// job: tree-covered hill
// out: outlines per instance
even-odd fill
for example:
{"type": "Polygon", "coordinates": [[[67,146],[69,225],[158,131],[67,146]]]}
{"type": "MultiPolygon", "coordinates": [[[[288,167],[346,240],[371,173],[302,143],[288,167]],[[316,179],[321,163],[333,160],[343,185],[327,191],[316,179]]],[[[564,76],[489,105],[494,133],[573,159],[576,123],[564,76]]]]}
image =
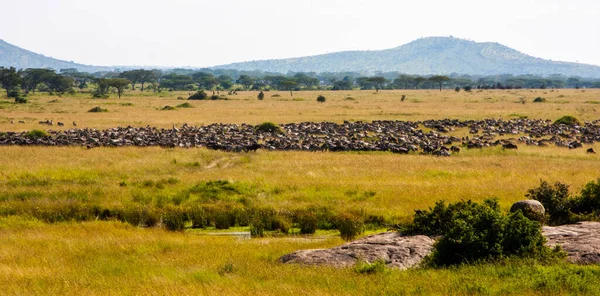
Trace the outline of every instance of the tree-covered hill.
{"type": "Polygon", "coordinates": [[[506,74],[521,75],[525,74],[540,75],[562,74],[567,76],[600,77],[600,66],[565,62],[556,62],[530,56],[500,44],[487,42],[483,43],[449,37],[430,37],[416,40],[412,42],[392,49],[373,51],[349,51],[305,57],[271,60],[265,60],[246,62],[217,66],[213,68],[245,70],[247,71],[256,70],[284,73],[290,72],[343,72],[350,71],[368,73],[397,71],[403,73],[421,75],[458,73],[469,75],[489,75],[506,74]]]}

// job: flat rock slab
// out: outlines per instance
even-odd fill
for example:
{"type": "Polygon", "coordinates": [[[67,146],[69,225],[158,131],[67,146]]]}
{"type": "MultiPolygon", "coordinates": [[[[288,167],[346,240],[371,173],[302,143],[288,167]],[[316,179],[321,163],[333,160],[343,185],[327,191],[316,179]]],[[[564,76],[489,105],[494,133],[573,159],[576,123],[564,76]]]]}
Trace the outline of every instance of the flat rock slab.
{"type": "Polygon", "coordinates": [[[568,253],[567,260],[573,263],[582,264],[600,264],[600,222],[580,222],[575,224],[556,226],[553,227],[549,226],[543,226],[543,234],[547,239],[547,245],[552,247],[556,245],[561,245],[562,249],[568,253]]]}
{"type": "Polygon", "coordinates": [[[406,269],[419,264],[424,257],[432,252],[434,240],[427,236],[422,235],[410,236],[403,236],[397,232],[386,232],[365,237],[355,241],[336,247],[327,249],[301,250],[281,257],[280,261],[284,263],[295,263],[311,265],[325,265],[337,267],[347,267],[354,266],[359,259],[370,263],[383,259],[387,266],[402,269],[406,269]]]}
{"type": "MultiPolygon", "coordinates": [[[[433,248],[434,239],[424,235],[408,236],[403,236],[397,232],[386,232],[365,237],[343,245],[328,249],[301,250],[281,257],[280,261],[284,263],[294,263],[310,265],[324,265],[336,267],[350,267],[355,265],[358,260],[363,260],[370,263],[383,259],[387,266],[402,269],[407,269],[420,263],[424,257],[430,254],[433,248]]],[[[578,264],[600,264],[600,222],[581,222],[576,224],[557,226],[543,226],[543,234],[547,240],[547,245],[553,247],[558,244],[567,252],[567,261],[578,264]]]]}

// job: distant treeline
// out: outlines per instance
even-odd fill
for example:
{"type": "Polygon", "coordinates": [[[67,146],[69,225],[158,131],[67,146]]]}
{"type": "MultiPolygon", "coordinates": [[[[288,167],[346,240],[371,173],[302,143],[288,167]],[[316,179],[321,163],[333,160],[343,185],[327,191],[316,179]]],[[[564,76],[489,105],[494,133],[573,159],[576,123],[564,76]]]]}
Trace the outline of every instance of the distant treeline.
{"type": "Polygon", "coordinates": [[[50,69],[29,69],[19,70],[0,67],[0,86],[5,89],[8,97],[17,97],[37,91],[47,91],[61,95],[70,92],[91,88],[94,97],[105,97],[111,92],[115,92],[120,96],[124,90],[130,86],[134,90],[138,85],[141,90],[148,90],[156,92],[178,90],[192,91],[197,90],[295,90],[345,90],[360,89],[365,90],[402,89],[480,89],[563,88],[600,88],[600,79],[594,79],[578,77],[569,77],[562,75],[539,76],[529,75],[510,75],[476,76],[453,74],[447,76],[441,75],[425,76],[409,75],[396,72],[378,73],[372,76],[366,76],[353,72],[329,73],[291,73],[285,74],[256,71],[243,71],[220,69],[207,69],[193,70],[187,69],[151,70],[139,69],[135,70],[86,73],[71,69],[62,69],[58,71],[50,69]]]}

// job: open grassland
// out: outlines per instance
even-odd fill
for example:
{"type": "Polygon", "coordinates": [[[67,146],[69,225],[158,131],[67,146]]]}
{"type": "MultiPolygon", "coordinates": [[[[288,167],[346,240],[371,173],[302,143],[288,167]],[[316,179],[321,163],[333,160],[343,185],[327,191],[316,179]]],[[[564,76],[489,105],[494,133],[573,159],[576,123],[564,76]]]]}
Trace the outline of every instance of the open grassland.
{"type": "MultiPolygon", "coordinates": [[[[267,206],[283,212],[312,207],[326,207],[339,212],[360,211],[383,216],[388,223],[407,222],[415,209],[425,209],[438,200],[454,201],[471,199],[477,201],[496,196],[503,210],[508,210],[512,202],[523,198],[527,190],[538,185],[540,179],[569,183],[573,192],[578,192],[584,184],[600,177],[599,155],[556,147],[532,147],[521,145],[517,151],[495,148],[464,150],[448,158],[414,154],[348,152],[340,153],[263,151],[248,153],[230,153],[204,149],[120,148],[40,147],[0,147],[0,286],[5,294],[253,294],[264,295],[435,294],[439,295],[480,294],[550,295],[555,294],[599,294],[600,267],[594,266],[580,267],[560,263],[545,266],[522,262],[431,270],[389,271],[373,274],[361,274],[351,269],[335,270],[330,268],[283,265],[277,262],[279,256],[300,249],[331,247],[343,242],[332,231],[306,237],[294,235],[241,240],[204,236],[202,231],[169,232],[159,227],[141,228],[113,221],[98,221],[47,224],[26,215],[12,215],[15,209],[42,208],[67,203],[104,207],[140,206],[160,209],[169,206],[189,206],[199,202],[267,206]],[[224,179],[234,185],[236,193],[206,198],[190,190],[199,184],[224,179]]],[[[0,132],[50,128],[37,123],[41,120],[64,121],[67,129],[74,120],[80,127],[105,128],[127,125],[169,127],[175,124],[241,123],[364,120],[419,120],[449,118],[469,119],[526,117],[556,119],[564,115],[573,115],[583,120],[600,119],[600,90],[520,90],[457,92],[451,91],[382,91],[296,92],[292,101],[288,92],[267,92],[264,101],[256,100],[256,92],[243,92],[220,101],[183,101],[176,98],[189,96],[182,92],[154,94],[128,91],[122,99],[91,99],[88,93],[60,98],[43,94],[30,95],[30,104],[16,105],[0,98],[0,132]],[[163,111],[164,105],[175,106],[187,102],[194,107],[163,111]],[[107,113],[86,113],[95,105],[108,109],[107,113]],[[315,102],[319,93],[328,97],[325,103],[315,102]],[[546,98],[546,103],[531,103],[537,96],[546,98]]]]}
{"type": "Polygon", "coordinates": [[[597,295],[600,291],[597,283],[600,279],[600,269],[596,266],[578,266],[565,264],[543,265],[519,261],[493,265],[479,265],[437,270],[417,269],[406,271],[388,271],[372,274],[361,274],[351,269],[338,270],[329,268],[286,265],[276,262],[279,256],[298,249],[326,247],[341,243],[339,238],[312,240],[293,238],[265,238],[246,240],[210,237],[168,232],[160,229],[141,229],[114,222],[93,222],[49,225],[34,221],[12,218],[0,218],[0,282],[3,294],[96,295],[120,294],[137,295],[238,295],[485,295],[492,294],[515,295],[597,295]]]}
{"type": "Polygon", "coordinates": [[[488,90],[465,92],[426,90],[384,90],[377,93],[370,91],[309,91],[295,92],[293,99],[288,92],[265,92],[265,100],[257,100],[257,92],[240,92],[236,95],[225,95],[229,100],[207,101],[184,101],[176,98],[187,98],[190,92],[165,92],[159,93],[132,91],[126,92],[119,100],[114,95],[109,99],[92,99],[89,92],[66,97],[49,96],[45,93],[29,96],[30,104],[16,105],[7,100],[0,99],[0,130],[28,130],[40,127],[38,120],[53,120],[67,123],[63,128],[70,128],[74,120],[81,127],[106,128],[118,126],[146,126],[169,127],[186,123],[193,125],[209,124],[217,122],[258,124],[267,121],[282,123],[310,121],[331,121],[412,120],[441,119],[445,118],[468,119],[500,118],[507,119],[523,117],[555,120],[565,115],[573,115],[583,120],[600,119],[600,89],[572,90],[561,89],[557,90],[488,90]],[[104,113],[86,113],[96,105],[109,111],[104,113]],[[327,99],[325,103],[317,103],[316,97],[323,94],[327,99]],[[545,103],[532,103],[536,97],[546,98],[545,103]],[[193,108],[177,108],[185,102],[189,103],[193,108]],[[10,125],[12,119],[16,124],[20,119],[26,124],[10,125]],[[165,106],[177,107],[175,110],[162,110],[165,106]],[[401,101],[402,94],[406,96],[405,101],[401,101]]]}

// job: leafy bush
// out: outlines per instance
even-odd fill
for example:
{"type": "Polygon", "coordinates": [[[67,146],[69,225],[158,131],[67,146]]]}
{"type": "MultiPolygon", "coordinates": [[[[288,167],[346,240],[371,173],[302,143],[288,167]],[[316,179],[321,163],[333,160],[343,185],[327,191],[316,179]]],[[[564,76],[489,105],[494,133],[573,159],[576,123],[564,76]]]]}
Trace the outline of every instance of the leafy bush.
{"type": "Polygon", "coordinates": [[[175,107],[179,108],[192,108],[194,107],[190,104],[186,102],[187,103],[180,104],[175,107]]]}
{"type": "Polygon", "coordinates": [[[35,129],[30,131],[29,131],[24,134],[24,137],[32,139],[37,139],[45,137],[48,137],[49,135],[46,131],[35,129]]]}
{"type": "Polygon", "coordinates": [[[214,223],[216,229],[228,229],[230,228],[232,224],[231,222],[232,218],[231,219],[230,213],[225,212],[221,212],[216,214],[214,223]]]}
{"type": "Polygon", "coordinates": [[[301,234],[313,234],[317,231],[318,221],[317,216],[313,213],[309,212],[303,212],[299,214],[298,213],[297,218],[301,234]]]}
{"type": "Polygon", "coordinates": [[[364,223],[361,217],[351,214],[343,214],[339,217],[337,222],[341,237],[345,240],[348,241],[353,239],[364,232],[364,223]]]}
{"type": "Polygon", "coordinates": [[[270,122],[263,122],[255,127],[255,130],[259,132],[264,132],[279,133],[283,133],[283,132],[282,128],[278,125],[274,123],[270,122]]]}
{"type": "Polygon", "coordinates": [[[15,103],[18,104],[25,104],[29,101],[26,98],[19,95],[15,97],[15,103]]]}
{"type": "Polygon", "coordinates": [[[162,220],[164,226],[167,230],[172,231],[184,231],[185,225],[187,219],[186,214],[182,209],[178,207],[171,206],[164,209],[162,220]]]}
{"type": "Polygon", "coordinates": [[[326,97],[322,96],[324,95],[319,95],[317,98],[317,102],[323,103],[326,102],[326,97]]]}
{"type": "Polygon", "coordinates": [[[535,103],[541,103],[546,102],[546,99],[542,97],[537,97],[532,101],[535,103]]]}
{"type": "Polygon", "coordinates": [[[540,187],[535,188],[527,191],[526,197],[539,201],[544,206],[546,213],[546,220],[551,225],[557,225],[569,223],[571,220],[571,214],[570,210],[572,202],[569,197],[569,186],[563,183],[557,182],[553,186],[545,181],[541,181],[540,187]]]}
{"type": "Polygon", "coordinates": [[[210,100],[217,100],[222,99],[217,95],[211,95],[210,98],[210,100]]]}
{"type": "Polygon", "coordinates": [[[109,112],[107,111],[109,110],[105,109],[102,108],[98,106],[96,107],[95,107],[87,111],[87,112],[94,113],[109,112]]]}
{"type": "Polygon", "coordinates": [[[498,203],[496,199],[487,200],[482,204],[478,204],[471,201],[463,201],[446,205],[443,201],[437,202],[434,208],[427,211],[416,211],[413,224],[404,228],[406,232],[418,233],[430,235],[443,235],[434,246],[434,250],[425,263],[435,266],[443,266],[477,262],[483,260],[494,260],[506,257],[517,256],[544,260],[562,256],[562,253],[552,251],[544,245],[545,240],[541,232],[541,226],[538,222],[527,219],[520,210],[505,216],[500,211],[498,203]]]}
{"type": "Polygon", "coordinates": [[[461,88],[458,86],[456,87],[455,88],[455,92],[458,92],[456,93],[460,92],[461,88]]]}
{"type": "Polygon", "coordinates": [[[205,100],[209,97],[208,96],[203,90],[199,90],[201,91],[198,91],[189,97],[188,96],[188,100],[205,100]]]}
{"type": "Polygon", "coordinates": [[[600,216],[600,178],[595,181],[587,183],[581,191],[579,197],[575,201],[573,205],[573,212],[579,214],[595,214],[596,217],[600,216]]]}
{"type": "Polygon", "coordinates": [[[558,125],[562,124],[566,125],[571,126],[581,125],[581,122],[576,118],[572,116],[566,115],[568,116],[564,116],[554,122],[554,125],[558,125]]]}
{"type": "Polygon", "coordinates": [[[204,209],[202,207],[198,206],[194,206],[188,210],[188,216],[190,219],[192,223],[192,228],[203,228],[209,225],[207,217],[208,216],[204,209]]]}
{"type": "Polygon", "coordinates": [[[278,94],[274,94],[270,97],[275,98],[281,97],[282,96],[278,94]]]}
{"type": "Polygon", "coordinates": [[[176,110],[176,108],[168,105],[167,105],[162,108],[160,109],[163,110],[167,111],[170,110],[176,110]]]}
{"type": "Polygon", "coordinates": [[[473,89],[472,88],[471,86],[465,86],[463,87],[464,91],[469,92],[473,89]]]}
{"type": "Polygon", "coordinates": [[[258,100],[262,100],[264,99],[264,95],[263,91],[260,91],[258,95],[257,96],[258,100]]]}

